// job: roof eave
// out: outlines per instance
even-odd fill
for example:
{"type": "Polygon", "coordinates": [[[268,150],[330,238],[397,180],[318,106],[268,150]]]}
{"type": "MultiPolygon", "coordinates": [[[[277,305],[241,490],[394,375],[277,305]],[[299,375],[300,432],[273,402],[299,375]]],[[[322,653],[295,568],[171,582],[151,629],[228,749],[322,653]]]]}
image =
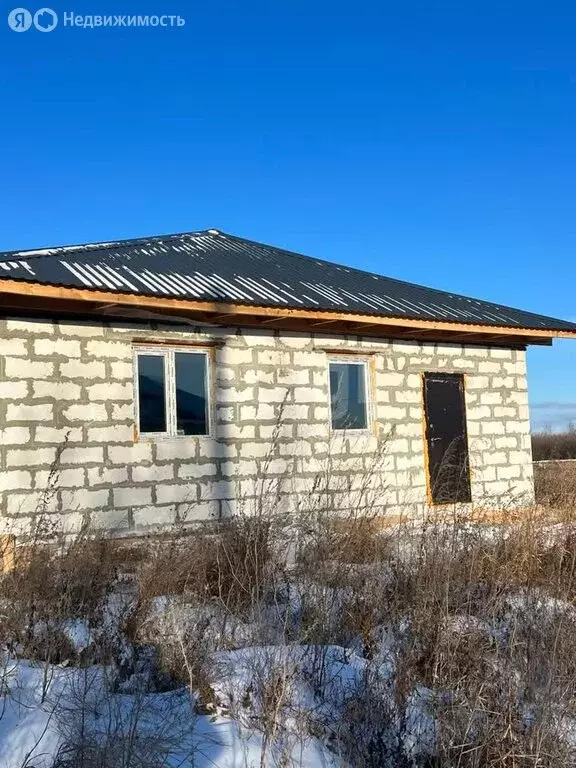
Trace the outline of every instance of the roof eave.
{"type": "Polygon", "coordinates": [[[150,296],[139,294],[33,283],[28,281],[1,279],[0,284],[1,306],[6,312],[27,310],[69,314],[114,315],[114,310],[147,310],[169,315],[180,315],[217,325],[240,325],[292,329],[297,325],[303,325],[299,330],[323,333],[343,333],[425,340],[452,340],[456,342],[506,344],[550,344],[553,338],[576,338],[576,330],[471,324],[453,321],[444,321],[362,314],[328,310],[240,304],[228,302],[197,301],[183,298],[150,296]]]}

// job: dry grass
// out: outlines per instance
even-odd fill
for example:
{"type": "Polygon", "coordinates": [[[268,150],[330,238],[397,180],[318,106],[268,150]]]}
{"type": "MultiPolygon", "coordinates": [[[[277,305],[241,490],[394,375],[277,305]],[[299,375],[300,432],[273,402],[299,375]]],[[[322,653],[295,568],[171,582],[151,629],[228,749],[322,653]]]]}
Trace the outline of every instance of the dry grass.
{"type": "Polygon", "coordinates": [[[374,562],[385,558],[389,551],[389,540],[382,534],[383,528],[383,519],[362,513],[355,515],[350,515],[348,519],[327,519],[314,538],[300,554],[300,559],[307,559],[313,563],[327,563],[336,562],[348,564],[362,564],[374,562]]]}
{"type": "Polygon", "coordinates": [[[73,541],[56,546],[31,545],[16,551],[14,570],[0,576],[0,598],[3,608],[0,620],[0,635],[10,647],[19,647],[22,653],[30,658],[57,663],[76,655],[60,629],[60,625],[68,620],[81,619],[93,627],[102,622],[102,612],[106,598],[114,588],[117,572],[114,562],[114,545],[105,539],[80,537],[73,541]]]}
{"type": "Polygon", "coordinates": [[[532,445],[533,457],[535,461],[569,459],[576,459],[576,426],[571,426],[568,430],[562,433],[546,432],[536,433],[532,435],[532,445]]]}
{"type": "Polygon", "coordinates": [[[535,492],[537,502],[552,509],[561,510],[564,516],[572,516],[576,509],[576,461],[553,461],[534,465],[535,492]]]}
{"type": "Polygon", "coordinates": [[[175,538],[150,543],[146,557],[141,560],[136,570],[141,600],[146,600],[163,595],[192,594],[217,601],[231,610],[240,611],[249,607],[260,599],[266,583],[267,571],[272,561],[273,535],[270,521],[246,516],[232,519],[209,531],[199,531],[195,537],[175,538]]]}
{"type": "MultiPolygon", "coordinates": [[[[539,501],[547,506],[512,514],[506,511],[470,518],[461,508],[430,517],[419,526],[398,517],[388,529],[379,517],[356,510],[335,519],[324,508],[288,519],[271,509],[237,517],[217,527],[182,538],[165,538],[125,548],[135,595],[124,628],[130,642],[156,646],[161,666],[173,679],[200,693],[200,704],[209,712],[219,705],[213,691],[215,651],[246,646],[312,649],[314,671],[305,678],[323,706],[305,716],[290,709],[292,693],[304,679],[297,658],[270,653],[267,669],[254,668],[254,687],[238,698],[238,713],[250,707],[255,690],[266,705],[263,715],[248,717],[261,732],[270,750],[288,722],[306,722],[307,734],[328,734],[334,749],[356,767],[465,768],[567,768],[576,764],[576,751],[565,738],[567,722],[576,722],[576,532],[573,518],[576,507],[576,470],[554,463],[537,476],[539,501]],[[327,647],[341,646],[361,656],[366,668],[360,685],[349,693],[335,723],[326,718],[327,647]],[[433,756],[408,750],[417,696],[433,724],[433,756]]],[[[58,627],[64,619],[81,618],[98,625],[123,563],[122,547],[103,540],[84,538],[48,549],[36,545],[18,554],[16,571],[0,578],[0,595],[3,607],[0,634],[18,652],[51,663],[74,657],[58,627]],[[48,639],[34,629],[44,623],[55,627],[48,639]]]]}

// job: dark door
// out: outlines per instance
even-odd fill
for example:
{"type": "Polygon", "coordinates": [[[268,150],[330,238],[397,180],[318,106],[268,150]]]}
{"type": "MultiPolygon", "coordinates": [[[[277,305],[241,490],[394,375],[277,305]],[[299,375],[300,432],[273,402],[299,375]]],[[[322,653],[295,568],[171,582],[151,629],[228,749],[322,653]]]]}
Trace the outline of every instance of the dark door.
{"type": "Polygon", "coordinates": [[[426,422],[426,436],[428,451],[428,469],[433,503],[471,502],[467,432],[466,425],[463,375],[457,374],[438,374],[426,373],[424,379],[424,398],[426,422]]]}

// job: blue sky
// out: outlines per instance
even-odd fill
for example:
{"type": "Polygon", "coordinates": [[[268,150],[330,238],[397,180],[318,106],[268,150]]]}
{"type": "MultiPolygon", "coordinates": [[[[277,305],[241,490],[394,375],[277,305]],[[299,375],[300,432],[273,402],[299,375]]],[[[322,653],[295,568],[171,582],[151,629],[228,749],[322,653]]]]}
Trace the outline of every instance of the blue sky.
{"type": "MultiPolygon", "coordinates": [[[[5,18],[15,4],[2,3],[0,22],[0,249],[34,247],[213,227],[385,274],[576,321],[576,7],[573,2],[488,1],[481,2],[331,2],[303,0],[255,2],[166,3],[93,1],[50,5],[59,14],[181,14],[185,27],[81,29],[59,26],[51,33],[10,31],[5,18]]],[[[536,425],[560,425],[576,417],[576,345],[576,340],[529,351],[530,398],[536,425]]]]}

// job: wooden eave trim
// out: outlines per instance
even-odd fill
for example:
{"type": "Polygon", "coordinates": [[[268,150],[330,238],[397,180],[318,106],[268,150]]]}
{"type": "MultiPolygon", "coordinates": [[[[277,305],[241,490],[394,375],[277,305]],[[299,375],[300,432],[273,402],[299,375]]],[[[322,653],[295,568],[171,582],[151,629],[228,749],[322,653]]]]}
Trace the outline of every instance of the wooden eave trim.
{"type": "Polygon", "coordinates": [[[197,301],[186,299],[140,295],[39,284],[7,279],[0,279],[0,293],[22,296],[22,308],[26,307],[26,296],[51,300],[83,302],[90,304],[98,303],[161,310],[208,314],[214,322],[217,316],[237,316],[239,325],[242,317],[259,317],[280,320],[294,319],[313,320],[322,323],[332,321],[364,326],[377,326],[384,331],[387,326],[417,331],[457,332],[468,335],[491,335],[509,338],[518,337],[518,344],[526,337],[532,339],[576,338],[576,331],[549,330],[475,324],[349,313],[327,310],[316,310],[282,307],[264,307],[256,305],[239,305],[231,303],[197,301]]]}

